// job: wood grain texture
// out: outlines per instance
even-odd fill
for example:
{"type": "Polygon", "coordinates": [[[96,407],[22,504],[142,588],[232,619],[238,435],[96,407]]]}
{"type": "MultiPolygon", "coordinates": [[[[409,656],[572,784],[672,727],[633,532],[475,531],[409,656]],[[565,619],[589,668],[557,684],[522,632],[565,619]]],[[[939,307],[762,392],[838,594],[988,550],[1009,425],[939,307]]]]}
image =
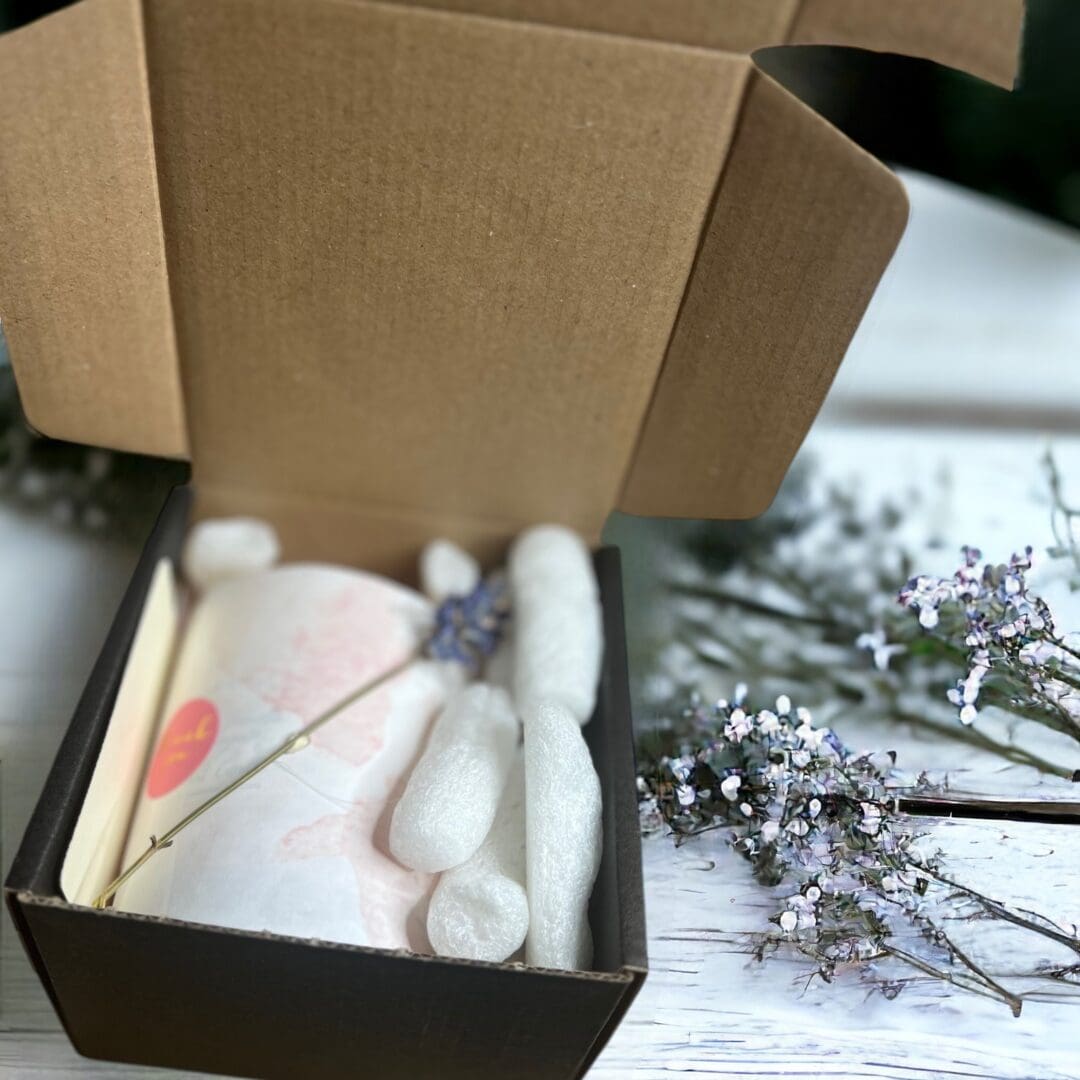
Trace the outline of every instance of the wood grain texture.
{"type": "MultiPolygon", "coordinates": [[[[1076,1077],[1076,1022],[1080,990],[1045,979],[1017,978],[1015,972],[1062,959],[1062,950],[1025,931],[999,926],[965,927],[956,935],[990,971],[1026,997],[1022,1018],[1013,1021],[1005,1005],[954,992],[933,979],[918,979],[891,1002],[849,972],[830,987],[804,984],[810,965],[778,955],[761,964],[747,953],[773,907],[768,891],[754,883],[746,866],[717,831],[674,849],[669,838],[657,836],[644,841],[646,896],[650,936],[650,976],[637,1001],[591,1076],[645,1080],[679,1074],[689,1076],[894,1078],[901,1075],[918,1080],[955,1076],[1020,1080],[1063,1080],[1076,1077]]],[[[1001,900],[1054,912],[1066,920],[1080,920],[1080,901],[1072,884],[1080,852],[1080,832],[1075,827],[940,821],[931,824],[932,841],[942,849],[953,876],[1001,900]]]]}

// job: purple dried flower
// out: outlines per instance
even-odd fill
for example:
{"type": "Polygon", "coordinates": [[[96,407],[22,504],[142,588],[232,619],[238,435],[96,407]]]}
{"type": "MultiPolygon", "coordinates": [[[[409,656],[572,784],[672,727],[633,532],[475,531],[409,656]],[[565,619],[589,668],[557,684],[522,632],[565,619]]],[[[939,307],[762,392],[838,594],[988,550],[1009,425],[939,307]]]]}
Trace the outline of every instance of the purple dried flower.
{"type": "Polygon", "coordinates": [[[425,654],[433,659],[459,663],[472,673],[477,672],[486,658],[492,655],[502,638],[510,613],[510,594],[505,578],[500,574],[493,574],[481,581],[472,592],[465,595],[448,597],[436,610],[434,627],[425,646],[425,654]]]}

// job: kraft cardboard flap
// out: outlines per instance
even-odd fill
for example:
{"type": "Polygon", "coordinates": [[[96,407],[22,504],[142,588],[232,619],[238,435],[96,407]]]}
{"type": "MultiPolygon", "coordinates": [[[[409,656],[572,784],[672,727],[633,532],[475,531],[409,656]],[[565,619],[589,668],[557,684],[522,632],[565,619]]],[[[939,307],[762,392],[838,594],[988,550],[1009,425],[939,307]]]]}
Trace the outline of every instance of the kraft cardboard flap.
{"type": "Polygon", "coordinates": [[[725,517],[748,518],[765,511],[823,401],[839,363],[907,222],[907,198],[895,176],[768,78],[754,72],[740,124],[674,330],[665,366],[619,506],[623,511],[654,516],[705,517],[704,508],[723,508],[725,517]]]}
{"type": "Polygon", "coordinates": [[[849,46],[902,54],[955,67],[1009,88],[1016,74],[1025,0],[398,0],[422,6],[536,22],[749,54],[759,47],[787,44],[819,44],[849,46]]]}
{"type": "Polygon", "coordinates": [[[70,440],[165,456],[185,456],[186,443],[162,236],[138,0],[92,0],[0,38],[0,316],[27,416],[43,431],[70,440]]]}
{"type": "MultiPolygon", "coordinates": [[[[815,411],[901,229],[905,200],[896,179],[755,70],[745,55],[499,19],[356,0],[87,0],[0,41],[0,93],[18,105],[0,120],[0,307],[30,418],[48,434],[163,454],[191,454],[200,490],[288,506],[350,507],[379,522],[471,520],[493,536],[541,518],[565,521],[594,536],[611,508],[712,517],[752,513],[766,505],[815,411]]],[[[744,31],[789,33],[801,5],[742,5],[744,31]]],[[[681,0],[671,16],[705,10],[681,0]]]]}
{"type": "Polygon", "coordinates": [[[1012,88],[1018,71],[1020,41],[1024,16],[1024,0],[801,0],[786,43],[851,46],[930,60],[961,70],[1007,88],[1012,88]]]}

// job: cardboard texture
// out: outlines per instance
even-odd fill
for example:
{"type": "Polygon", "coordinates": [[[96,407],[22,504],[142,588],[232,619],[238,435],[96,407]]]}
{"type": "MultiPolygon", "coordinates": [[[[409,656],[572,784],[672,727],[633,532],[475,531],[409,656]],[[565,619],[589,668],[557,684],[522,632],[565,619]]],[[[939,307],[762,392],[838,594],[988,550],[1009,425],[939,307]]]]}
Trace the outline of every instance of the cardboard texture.
{"type": "Polygon", "coordinates": [[[965,22],[922,2],[880,21],[842,3],[656,3],[483,0],[415,6],[310,0],[86,0],[0,40],[0,94],[11,103],[0,121],[0,310],[30,419],[48,434],[153,453],[191,456],[202,509],[264,512],[282,529],[286,554],[354,562],[400,577],[423,540],[442,532],[489,556],[528,521],[558,519],[595,538],[612,506],[643,514],[713,517],[753,516],[767,505],[814,415],[904,224],[906,201],[896,178],[756,71],[745,51],[762,42],[827,37],[915,47],[948,59],[958,38],[975,69],[1004,78],[1019,5],[995,0],[965,22]]]}
{"type": "Polygon", "coordinates": [[[827,44],[885,51],[936,61],[1010,88],[1014,82],[1024,0],[591,0],[587,4],[579,0],[398,0],[415,5],[651,39],[732,52],[749,53],[758,48],[786,44],[827,44]]]}
{"type": "Polygon", "coordinates": [[[470,1078],[483,1075],[560,1079],[582,1075],[636,992],[645,971],[645,927],[618,553],[604,548],[596,556],[607,641],[596,714],[584,731],[599,772],[604,798],[604,853],[589,912],[596,946],[593,973],[557,973],[497,964],[478,964],[209,927],[112,911],[100,912],[64,902],[58,889],[61,866],[106,733],[148,593],[163,560],[177,558],[188,521],[190,493],[179,489],[169,501],[150,539],[10,872],[5,892],[13,918],[75,1046],[89,1057],[258,1077],[470,1078]]]}
{"type": "Polygon", "coordinates": [[[0,257],[0,316],[5,336],[18,357],[17,376],[25,411],[67,439],[153,454],[176,455],[184,449],[184,422],[171,320],[140,24],[129,3],[108,1],[75,7],[0,39],[0,257]]]}

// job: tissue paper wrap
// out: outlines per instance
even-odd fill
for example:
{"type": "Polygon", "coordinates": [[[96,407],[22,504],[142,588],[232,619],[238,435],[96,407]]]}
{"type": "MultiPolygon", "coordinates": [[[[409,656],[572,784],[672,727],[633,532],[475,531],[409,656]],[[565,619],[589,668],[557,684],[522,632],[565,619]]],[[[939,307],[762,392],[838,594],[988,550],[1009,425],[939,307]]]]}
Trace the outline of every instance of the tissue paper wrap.
{"type": "MultiPolygon", "coordinates": [[[[116,895],[120,909],[223,926],[391,948],[428,949],[423,910],[434,883],[431,876],[403,868],[387,854],[389,814],[423,745],[432,718],[462,681],[454,667],[421,660],[314,732],[307,746],[282,758],[193,823],[170,848],[155,855],[116,895]]],[[[431,623],[431,604],[416,593],[372,575],[337,567],[292,565],[221,583],[196,604],[183,639],[128,841],[125,866],[146,849],[149,837],[160,834],[340,699],[413,653],[431,623]]]]}

